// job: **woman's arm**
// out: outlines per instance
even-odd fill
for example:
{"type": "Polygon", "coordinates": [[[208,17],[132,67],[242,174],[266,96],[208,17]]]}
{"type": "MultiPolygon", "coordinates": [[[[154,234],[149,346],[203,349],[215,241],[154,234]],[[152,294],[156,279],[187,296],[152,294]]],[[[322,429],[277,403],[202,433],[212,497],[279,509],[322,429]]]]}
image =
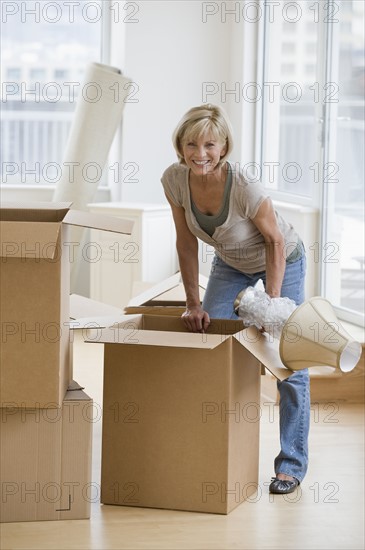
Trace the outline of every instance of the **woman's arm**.
{"type": "Polygon", "coordinates": [[[200,303],[199,290],[198,240],[189,229],[186,222],[184,209],[173,204],[166,194],[166,197],[171,207],[176,230],[176,244],[182,278],[186,295],[186,311],[183,315],[183,319],[188,329],[195,332],[205,331],[210,322],[208,313],[203,310],[200,303]]]}
{"type": "Polygon", "coordinates": [[[280,297],[281,291],[281,287],[284,275],[286,265],[286,261],[284,251],[284,239],[277,222],[274,210],[270,199],[266,198],[260,206],[256,215],[252,220],[265,239],[266,251],[266,293],[272,297],[280,297]]]}

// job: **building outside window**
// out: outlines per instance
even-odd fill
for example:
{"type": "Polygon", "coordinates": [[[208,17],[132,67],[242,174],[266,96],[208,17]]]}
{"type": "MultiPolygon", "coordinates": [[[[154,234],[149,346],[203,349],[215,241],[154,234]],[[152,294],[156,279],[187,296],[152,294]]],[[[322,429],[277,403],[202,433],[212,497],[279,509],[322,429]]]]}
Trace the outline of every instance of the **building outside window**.
{"type": "Polygon", "coordinates": [[[81,0],[76,3],[69,3],[58,0],[48,3],[23,0],[11,3],[14,8],[11,13],[3,13],[2,28],[2,72],[3,76],[2,95],[1,165],[1,180],[3,184],[40,185],[55,185],[59,170],[52,168],[52,162],[62,167],[62,153],[65,147],[84,72],[88,62],[101,62],[101,46],[102,2],[81,0]]]}
{"type": "MultiPolygon", "coordinates": [[[[265,45],[263,78],[266,94],[262,106],[260,157],[263,181],[274,198],[320,208],[321,243],[314,243],[312,252],[320,266],[321,294],[329,299],[338,309],[342,317],[350,321],[363,323],[364,309],[364,142],[365,69],[364,64],[364,13],[365,3],[361,0],[348,0],[344,2],[331,0],[325,3],[301,3],[301,17],[291,24],[278,16],[272,23],[266,22],[263,36],[265,45]],[[291,55],[281,46],[291,40],[294,28],[298,54],[293,65],[291,55]],[[269,82],[273,91],[278,91],[274,99],[269,96],[269,82]]],[[[293,3],[280,2],[282,8],[293,3]]]]}

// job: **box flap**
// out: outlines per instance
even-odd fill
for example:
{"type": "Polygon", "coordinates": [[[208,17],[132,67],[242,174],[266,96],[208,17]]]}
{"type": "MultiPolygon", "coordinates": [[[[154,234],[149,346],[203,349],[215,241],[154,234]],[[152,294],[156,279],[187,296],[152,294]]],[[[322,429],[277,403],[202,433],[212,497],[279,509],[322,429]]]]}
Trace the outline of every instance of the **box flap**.
{"type": "Polygon", "coordinates": [[[185,306],[173,306],[164,304],[163,306],[155,306],[157,305],[149,306],[128,306],[124,308],[124,313],[129,315],[134,314],[143,314],[171,316],[181,316],[185,311],[185,306]]]}
{"type": "Polygon", "coordinates": [[[58,222],[62,221],[69,210],[72,204],[71,202],[43,202],[39,201],[29,202],[10,202],[2,201],[0,211],[0,220],[4,221],[49,222],[58,222]]]}
{"type": "Polygon", "coordinates": [[[143,305],[156,306],[167,305],[184,306],[186,303],[186,297],[183,283],[178,283],[177,285],[170,289],[156,296],[143,305]]]}
{"type": "Polygon", "coordinates": [[[69,210],[64,219],[64,223],[71,225],[96,229],[131,235],[134,223],[133,221],[112,216],[97,214],[75,210],[69,210]]]}
{"type": "Polygon", "coordinates": [[[122,309],[105,303],[101,302],[76,294],[70,294],[70,319],[76,319],[96,316],[98,317],[103,316],[112,316],[116,317],[120,316],[124,314],[122,309]]]}
{"type": "Polygon", "coordinates": [[[84,390],[84,387],[80,386],[75,380],[71,380],[71,381],[68,386],[67,391],[67,392],[70,391],[84,390]]]}
{"type": "Polygon", "coordinates": [[[166,347],[203,349],[213,349],[219,345],[230,336],[229,335],[182,332],[173,332],[149,330],[141,330],[137,328],[130,321],[130,328],[121,329],[119,328],[107,328],[99,331],[93,336],[91,332],[89,336],[85,338],[85,342],[94,343],[128,344],[133,345],[142,345],[166,347]]]}
{"type": "Polygon", "coordinates": [[[279,380],[281,381],[287,378],[293,374],[293,371],[289,370],[281,361],[279,353],[279,340],[275,339],[267,333],[261,333],[255,326],[251,326],[234,335],[235,338],[255,357],[279,380]]]}
{"type": "Polygon", "coordinates": [[[0,240],[1,246],[0,255],[4,258],[32,258],[55,259],[57,252],[57,245],[61,224],[57,223],[46,222],[42,223],[37,222],[9,221],[0,221],[0,240]]]}
{"type": "MultiPolygon", "coordinates": [[[[192,334],[190,330],[185,326],[180,314],[179,316],[153,315],[144,314],[134,317],[127,316],[127,321],[124,323],[119,325],[119,328],[126,328],[127,323],[129,328],[134,325],[134,326],[144,330],[148,330],[174,332],[182,333],[183,332],[192,334]]],[[[237,333],[245,328],[243,321],[239,319],[235,320],[215,318],[211,320],[206,332],[209,334],[229,335],[237,333]]]]}
{"type": "MultiPolygon", "coordinates": [[[[186,302],[185,293],[182,281],[181,273],[178,272],[170,277],[160,282],[138,295],[134,297],[129,301],[128,306],[153,305],[180,305],[184,306],[186,302]]],[[[203,298],[203,292],[206,288],[208,279],[199,273],[199,285],[200,297],[203,298]]]]}
{"type": "Polygon", "coordinates": [[[91,401],[91,397],[85,393],[81,387],[78,389],[74,388],[76,389],[69,390],[67,391],[63,401],[63,405],[67,402],[74,401],[91,401]]]}
{"type": "Polygon", "coordinates": [[[172,276],[158,283],[145,291],[134,297],[129,301],[128,306],[144,305],[149,301],[167,291],[177,286],[181,280],[181,276],[180,273],[177,273],[172,276]]]}
{"type": "Polygon", "coordinates": [[[68,327],[73,330],[82,329],[99,329],[111,327],[118,325],[124,321],[125,317],[131,317],[126,315],[122,315],[96,316],[85,317],[81,317],[76,319],[71,319],[67,324],[68,327]]]}

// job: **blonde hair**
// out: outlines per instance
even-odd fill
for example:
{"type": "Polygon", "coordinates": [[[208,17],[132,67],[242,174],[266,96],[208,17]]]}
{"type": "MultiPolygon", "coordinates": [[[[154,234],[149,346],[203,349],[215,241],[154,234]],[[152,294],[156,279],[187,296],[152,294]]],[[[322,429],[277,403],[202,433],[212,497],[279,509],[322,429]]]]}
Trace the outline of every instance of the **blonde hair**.
{"type": "Polygon", "coordinates": [[[232,128],[227,116],[223,109],[215,105],[209,104],[205,104],[200,106],[194,107],[187,111],[178,124],[172,136],[173,145],[177,154],[178,159],[180,164],[186,164],[184,158],[182,148],[187,141],[194,140],[200,137],[207,132],[211,132],[215,139],[225,145],[226,149],[225,153],[220,160],[220,164],[224,163],[231,152],[233,148],[232,128]]]}

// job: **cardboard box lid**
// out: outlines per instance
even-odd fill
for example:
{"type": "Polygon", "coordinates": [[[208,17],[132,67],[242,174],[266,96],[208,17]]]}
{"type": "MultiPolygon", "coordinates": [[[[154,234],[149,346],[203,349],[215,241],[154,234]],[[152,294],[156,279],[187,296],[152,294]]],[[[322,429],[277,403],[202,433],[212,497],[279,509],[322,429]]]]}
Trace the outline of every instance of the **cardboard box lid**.
{"type": "Polygon", "coordinates": [[[62,222],[69,225],[84,227],[130,235],[131,235],[134,224],[134,221],[111,216],[91,213],[77,210],[69,210],[62,222]]]}
{"type": "MultiPolygon", "coordinates": [[[[155,285],[137,296],[133,297],[128,303],[127,307],[146,305],[185,305],[186,302],[184,289],[182,281],[181,273],[177,271],[177,273],[155,285]]],[[[208,278],[200,274],[199,275],[199,289],[202,299],[202,295],[207,287],[208,278]]]]}
{"type": "Polygon", "coordinates": [[[76,294],[70,294],[70,318],[71,320],[68,324],[71,329],[98,328],[107,328],[128,319],[122,309],[76,294]]]}
{"type": "Polygon", "coordinates": [[[66,224],[115,232],[131,235],[134,223],[133,221],[112,216],[97,214],[71,209],[72,203],[70,202],[6,202],[1,203],[0,214],[0,220],[6,222],[61,222],[66,224]]]}
{"type": "Polygon", "coordinates": [[[124,319],[120,322],[96,332],[91,330],[84,342],[95,343],[127,344],[163,347],[187,348],[200,349],[213,349],[220,344],[230,336],[230,334],[212,333],[194,333],[190,332],[185,329],[180,317],[172,317],[149,315],[140,314],[136,315],[124,315],[124,319]],[[166,330],[167,325],[171,330],[166,330]]]}
{"type": "Polygon", "coordinates": [[[204,333],[206,334],[183,332],[172,332],[153,330],[141,330],[135,327],[129,318],[128,323],[132,323],[130,327],[126,323],[126,328],[111,327],[100,329],[93,339],[92,336],[85,338],[85,342],[92,343],[101,343],[142,345],[162,347],[187,348],[200,349],[213,349],[219,345],[231,335],[212,334],[204,333]]]}
{"type": "Polygon", "coordinates": [[[0,221],[47,222],[61,222],[71,207],[72,203],[70,202],[43,202],[39,201],[25,202],[12,202],[2,201],[0,208],[0,221]]]}
{"type": "Polygon", "coordinates": [[[70,318],[75,319],[87,317],[100,316],[124,316],[122,309],[105,303],[101,302],[76,294],[70,294],[70,318]]]}
{"type": "Polygon", "coordinates": [[[170,316],[181,316],[186,310],[186,306],[167,305],[159,306],[154,305],[152,306],[147,306],[133,306],[125,307],[124,312],[129,315],[133,315],[142,313],[144,314],[148,314],[170,316]]]}
{"type": "Polygon", "coordinates": [[[261,333],[255,326],[251,326],[238,333],[233,336],[243,344],[248,351],[259,360],[261,364],[265,366],[269,372],[275,376],[279,380],[284,380],[294,373],[281,362],[279,351],[279,340],[275,339],[266,333],[261,333]]]}
{"type": "MultiPolygon", "coordinates": [[[[143,330],[144,319],[150,318],[152,323],[155,323],[157,328],[161,328],[159,319],[176,326],[176,322],[182,323],[180,318],[162,318],[140,314],[135,316],[130,316],[118,326],[103,329],[93,336],[91,332],[85,339],[87,343],[101,343],[125,345],[143,345],[165,347],[201,349],[212,350],[232,336],[242,345],[279,380],[284,380],[294,373],[282,363],[279,353],[279,342],[266,334],[262,334],[257,328],[253,326],[237,331],[233,334],[199,333],[159,330],[143,330]]],[[[231,324],[238,326],[235,321],[231,321],[226,320],[213,320],[227,325],[231,324]]]]}
{"type": "Polygon", "coordinates": [[[55,259],[57,252],[57,245],[59,237],[60,227],[60,223],[45,222],[41,223],[32,221],[0,221],[0,257],[5,258],[20,258],[31,257],[36,258],[55,259]]]}
{"type": "Polygon", "coordinates": [[[65,402],[76,401],[91,401],[91,397],[84,392],[85,388],[79,385],[76,381],[72,380],[69,385],[63,401],[65,404],[65,402]]]}

